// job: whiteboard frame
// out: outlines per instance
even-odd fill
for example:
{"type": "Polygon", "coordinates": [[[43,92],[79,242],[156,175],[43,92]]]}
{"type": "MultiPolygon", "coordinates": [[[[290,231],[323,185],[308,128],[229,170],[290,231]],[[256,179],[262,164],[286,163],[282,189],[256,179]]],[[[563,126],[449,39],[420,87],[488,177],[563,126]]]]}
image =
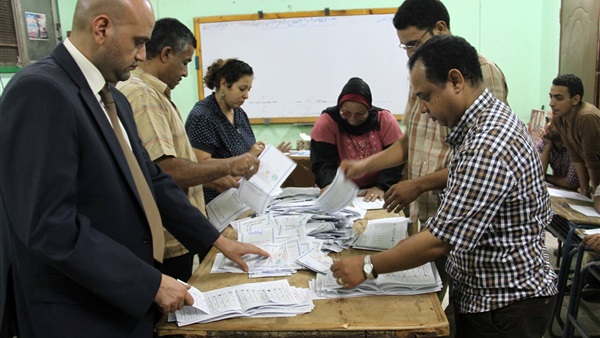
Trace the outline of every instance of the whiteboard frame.
{"type": "MultiPolygon", "coordinates": [[[[335,16],[365,15],[390,14],[396,14],[397,8],[392,8],[355,9],[349,10],[331,10],[327,8],[321,11],[279,12],[281,13],[263,13],[262,11],[255,14],[247,14],[223,16],[194,17],[194,31],[197,41],[196,53],[198,97],[201,101],[205,96],[204,91],[203,76],[202,48],[200,28],[200,24],[210,23],[257,20],[284,19],[312,17],[335,16]]],[[[251,124],[313,124],[319,116],[312,116],[310,117],[288,117],[258,118],[249,118],[251,124]]],[[[401,121],[403,114],[396,112],[394,115],[398,121],[401,121]]]]}

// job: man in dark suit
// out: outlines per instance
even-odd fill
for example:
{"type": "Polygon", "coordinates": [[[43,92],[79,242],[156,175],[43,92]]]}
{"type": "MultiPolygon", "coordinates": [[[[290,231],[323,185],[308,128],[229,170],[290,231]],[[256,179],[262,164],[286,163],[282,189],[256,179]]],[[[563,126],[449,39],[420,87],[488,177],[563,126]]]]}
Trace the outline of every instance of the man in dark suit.
{"type": "Polygon", "coordinates": [[[151,337],[156,310],[171,312],[193,302],[186,286],[160,272],[160,259],[152,245],[159,242],[140,200],[142,193],[138,183],[134,183],[135,171],[126,157],[131,151],[143,174],[142,182],[148,184],[163,225],[193,253],[214,246],[247,271],[241,257],[248,253],[268,255],[258,248],[224,238],[190,202],[180,188],[150,160],[138,137],[130,106],[124,96],[110,85],[114,106],[98,93],[108,84],[128,79],[129,72],[145,59],[145,44],[150,38],[154,23],[154,14],[149,0],[79,0],[76,6],[71,37],[56,48],[51,55],[22,70],[11,79],[0,104],[0,223],[0,318],[4,327],[6,318],[16,318],[19,337],[151,337]],[[126,142],[119,143],[114,124],[121,125],[126,142]],[[115,107],[119,118],[112,124],[109,119],[111,107],[115,107]],[[14,304],[14,309],[6,309],[6,304],[14,304]]]}

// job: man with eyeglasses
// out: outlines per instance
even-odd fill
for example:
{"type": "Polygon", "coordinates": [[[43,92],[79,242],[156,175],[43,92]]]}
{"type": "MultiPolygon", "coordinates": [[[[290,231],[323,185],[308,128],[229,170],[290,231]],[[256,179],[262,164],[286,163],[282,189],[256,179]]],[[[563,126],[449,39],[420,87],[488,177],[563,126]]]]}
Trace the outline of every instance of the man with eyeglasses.
{"type": "MultiPolygon", "coordinates": [[[[423,109],[411,89],[403,120],[407,127],[405,135],[385,150],[361,161],[343,161],[341,166],[348,178],[360,177],[366,173],[392,167],[407,162],[406,171],[406,179],[392,186],[385,194],[385,207],[390,211],[398,212],[410,204],[410,219],[418,227],[417,219],[422,224],[435,215],[440,203],[438,191],[446,187],[448,176],[447,166],[450,158],[451,149],[444,141],[448,133],[448,128],[443,126],[421,114],[423,109]]],[[[435,35],[451,35],[449,13],[440,0],[406,0],[398,9],[393,20],[400,43],[400,48],[405,49],[409,58],[424,43],[435,35]]],[[[479,54],[484,84],[494,96],[506,103],[507,87],[503,73],[496,65],[479,54]]],[[[436,261],[445,288],[439,294],[441,300],[444,296],[450,279],[444,271],[445,256],[436,261]]],[[[411,233],[418,229],[411,229],[411,233]]]]}

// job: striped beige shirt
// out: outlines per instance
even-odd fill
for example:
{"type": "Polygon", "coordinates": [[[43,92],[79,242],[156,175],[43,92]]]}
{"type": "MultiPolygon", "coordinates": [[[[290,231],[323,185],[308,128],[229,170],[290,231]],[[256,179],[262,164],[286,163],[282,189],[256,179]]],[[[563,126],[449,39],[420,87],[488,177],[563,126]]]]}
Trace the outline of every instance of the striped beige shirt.
{"type": "MultiPolygon", "coordinates": [[[[138,68],[131,72],[131,77],[128,81],[119,83],[116,87],[126,95],[131,104],[139,135],[151,159],[155,160],[163,156],[171,156],[197,162],[195,154],[187,136],[180,113],[170,98],[170,90],[165,83],[142,69],[138,68]]],[[[165,229],[165,259],[176,257],[186,254],[188,250],[181,244],[165,229]]],[[[202,185],[188,188],[188,197],[191,203],[206,215],[202,185]]]]}

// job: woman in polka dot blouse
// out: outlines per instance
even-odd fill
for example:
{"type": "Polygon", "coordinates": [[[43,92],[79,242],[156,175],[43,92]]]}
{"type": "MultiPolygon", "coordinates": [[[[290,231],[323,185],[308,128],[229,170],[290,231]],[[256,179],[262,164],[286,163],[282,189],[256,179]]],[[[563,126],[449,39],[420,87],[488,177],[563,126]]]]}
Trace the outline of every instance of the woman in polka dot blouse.
{"type": "MultiPolygon", "coordinates": [[[[258,156],[266,145],[262,142],[257,142],[249,122],[248,116],[241,107],[249,95],[253,80],[253,70],[247,63],[236,59],[219,59],[209,66],[203,80],[205,84],[213,93],[197,103],[190,112],[185,125],[186,131],[199,161],[211,158],[227,158],[240,155],[249,151],[258,156]]],[[[227,182],[218,183],[204,187],[205,200],[206,204],[216,197],[219,193],[236,184],[231,184],[236,178],[226,177],[227,182]]],[[[289,142],[284,142],[277,147],[285,153],[291,148],[289,142]]]]}

